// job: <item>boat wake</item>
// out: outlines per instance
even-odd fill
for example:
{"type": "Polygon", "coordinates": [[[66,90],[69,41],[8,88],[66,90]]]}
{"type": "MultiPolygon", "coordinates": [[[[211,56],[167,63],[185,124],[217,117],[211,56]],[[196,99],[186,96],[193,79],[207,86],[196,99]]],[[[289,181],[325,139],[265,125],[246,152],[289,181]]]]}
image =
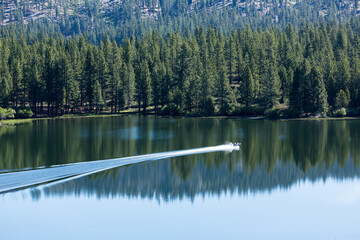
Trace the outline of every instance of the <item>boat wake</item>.
{"type": "Polygon", "coordinates": [[[47,187],[67,181],[114,168],[132,164],[169,158],[190,155],[214,152],[239,150],[240,146],[236,143],[234,144],[229,144],[200,148],[159,153],[113,159],[67,164],[54,166],[47,168],[40,168],[31,170],[16,172],[11,172],[0,174],[0,193],[7,192],[36,185],[47,183],[45,186],[47,187]]]}

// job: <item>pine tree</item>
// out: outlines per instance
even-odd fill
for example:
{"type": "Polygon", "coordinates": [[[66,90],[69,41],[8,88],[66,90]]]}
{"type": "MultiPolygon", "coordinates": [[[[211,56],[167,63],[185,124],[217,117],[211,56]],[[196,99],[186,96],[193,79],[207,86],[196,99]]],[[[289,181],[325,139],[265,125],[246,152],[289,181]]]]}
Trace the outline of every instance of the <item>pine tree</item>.
{"type": "Polygon", "coordinates": [[[211,91],[211,87],[209,81],[209,75],[207,70],[205,69],[201,71],[201,76],[200,82],[201,80],[200,86],[199,107],[199,111],[208,114],[209,112],[209,99],[211,95],[210,93],[211,91]]]}
{"type": "Polygon", "coordinates": [[[97,80],[96,69],[94,56],[93,51],[90,47],[87,51],[86,57],[84,65],[84,80],[86,88],[86,100],[88,101],[89,105],[89,110],[93,109],[94,89],[94,85],[97,80]]]}
{"type": "Polygon", "coordinates": [[[122,61],[117,43],[113,41],[111,48],[108,53],[110,58],[109,63],[109,93],[111,101],[112,112],[117,112],[119,103],[119,99],[122,100],[121,98],[124,97],[120,94],[122,94],[121,82],[120,73],[121,75],[120,68],[121,64],[122,66],[122,61]]]}
{"type": "Polygon", "coordinates": [[[150,72],[148,66],[148,64],[146,60],[140,60],[140,61],[137,67],[135,82],[135,97],[138,104],[139,112],[141,111],[141,105],[143,109],[143,112],[145,112],[150,100],[151,84],[151,79],[150,72]]]}
{"type": "Polygon", "coordinates": [[[278,104],[281,94],[280,85],[281,87],[280,79],[278,74],[274,66],[270,65],[268,69],[267,75],[264,83],[263,90],[263,94],[265,105],[269,108],[271,108],[278,104]]]}
{"type": "Polygon", "coordinates": [[[337,91],[335,76],[336,69],[336,65],[334,61],[331,57],[332,56],[326,56],[326,58],[323,68],[322,66],[324,73],[324,82],[326,86],[328,95],[328,103],[334,107],[336,95],[337,91]]]}
{"type": "Polygon", "coordinates": [[[202,64],[200,59],[199,48],[199,47],[195,39],[191,39],[190,41],[191,51],[191,58],[190,63],[191,63],[187,71],[187,78],[185,82],[184,83],[184,90],[185,104],[186,108],[189,112],[198,111],[199,109],[200,94],[200,90],[201,78],[200,79],[201,70],[203,70],[202,64]]]}
{"type": "Polygon", "coordinates": [[[226,71],[225,66],[220,66],[220,70],[216,85],[217,92],[217,96],[219,99],[220,114],[226,114],[228,113],[230,109],[230,105],[232,98],[231,88],[227,77],[226,75],[226,71]]]}
{"type": "Polygon", "coordinates": [[[311,70],[309,78],[310,78],[312,90],[310,96],[306,96],[307,98],[311,98],[312,107],[311,110],[312,113],[324,113],[326,112],[328,107],[327,98],[327,94],[323,80],[322,75],[319,68],[315,66],[314,65],[312,69],[311,70]]]}
{"type": "Polygon", "coordinates": [[[12,102],[16,105],[14,106],[18,106],[21,99],[22,87],[24,86],[22,85],[23,79],[23,71],[22,67],[21,60],[15,59],[11,65],[11,71],[12,87],[12,91],[13,89],[11,96],[12,102]]]}
{"type": "Polygon", "coordinates": [[[282,64],[279,68],[279,74],[281,85],[281,90],[282,94],[280,100],[280,102],[284,103],[285,102],[288,100],[287,87],[289,83],[287,70],[286,69],[282,64]]]}
{"type": "MultiPolygon", "coordinates": [[[[44,65],[42,77],[43,77],[43,82],[45,83],[45,87],[46,91],[45,93],[46,97],[45,98],[47,103],[48,115],[50,115],[50,110],[52,115],[53,113],[54,94],[55,78],[54,74],[55,72],[55,61],[54,52],[53,46],[52,48],[51,45],[46,47],[44,61],[44,65]]],[[[51,38],[50,41],[52,41],[51,38]]]]}
{"type": "Polygon", "coordinates": [[[54,96],[56,107],[56,111],[59,109],[64,110],[68,112],[69,110],[69,97],[70,99],[69,93],[73,90],[69,88],[73,86],[74,76],[74,74],[73,69],[70,62],[71,61],[67,54],[65,52],[61,52],[58,56],[55,62],[54,70],[55,72],[55,82],[54,87],[56,90],[56,92],[54,96]]]}
{"type": "Polygon", "coordinates": [[[303,103],[303,109],[305,113],[313,113],[317,112],[316,109],[315,103],[316,101],[317,95],[315,92],[315,88],[318,84],[314,83],[320,78],[322,79],[322,77],[318,69],[314,68],[314,66],[310,66],[316,63],[311,63],[307,60],[305,60],[305,66],[303,78],[303,92],[304,96],[303,103]]]}
{"type": "Polygon", "coordinates": [[[344,92],[346,91],[340,90],[336,96],[336,101],[335,105],[337,109],[344,108],[348,107],[349,101],[349,100],[346,93],[344,92]]]}
{"type": "Polygon", "coordinates": [[[66,93],[67,93],[67,99],[68,101],[67,106],[71,109],[72,113],[76,107],[80,104],[80,97],[79,82],[74,79],[70,79],[70,81],[68,81],[68,89],[66,93]]]}
{"type": "Polygon", "coordinates": [[[101,91],[102,99],[105,101],[103,102],[107,102],[107,97],[108,95],[106,91],[108,89],[109,81],[109,75],[108,68],[104,53],[101,49],[98,49],[95,65],[96,67],[96,73],[97,79],[101,87],[102,93],[101,91]]]}
{"type": "Polygon", "coordinates": [[[29,100],[31,103],[32,108],[35,116],[37,115],[37,104],[40,98],[40,84],[41,78],[37,65],[33,62],[30,69],[28,69],[30,74],[29,85],[29,100]]]}
{"type": "MultiPolygon", "coordinates": [[[[114,45],[112,43],[109,38],[109,36],[106,36],[105,38],[103,47],[104,57],[106,61],[106,65],[108,66],[109,70],[113,64],[113,49],[114,45]]],[[[111,74],[111,70],[110,73],[108,74],[111,74]]]]}
{"type": "Polygon", "coordinates": [[[338,62],[336,78],[337,80],[337,92],[341,90],[341,89],[345,91],[349,89],[350,81],[351,77],[350,72],[350,68],[348,59],[346,57],[342,57],[344,58],[341,58],[340,62],[338,62]]]}
{"type": "Polygon", "coordinates": [[[351,98],[350,101],[350,105],[353,107],[359,107],[360,93],[359,95],[360,85],[360,61],[359,57],[354,54],[356,56],[353,56],[351,63],[351,72],[350,89],[350,94],[351,98]]]}
{"type": "Polygon", "coordinates": [[[334,43],[335,52],[335,56],[337,61],[341,61],[344,57],[344,54],[348,46],[348,42],[347,37],[343,29],[339,29],[337,33],[336,40],[335,45],[334,43]]]}
{"type": "Polygon", "coordinates": [[[152,89],[153,103],[157,112],[158,108],[158,107],[161,101],[161,83],[163,82],[166,75],[166,70],[164,64],[157,62],[154,67],[153,71],[151,74],[151,87],[152,89]]]}
{"type": "Polygon", "coordinates": [[[0,107],[7,107],[9,104],[10,97],[12,92],[11,86],[11,82],[12,82],[9,70],[8,61],[8,55],[10,54],[6,45],[1,45],[2,41],[0,39],[0,107]]]}
{"type": "Polygon", "coordinates": [[[250,67],[247,67],[247,69],[245,71],[241,89],[241,93],[244,103],[245,101],[246,106],[249,106],[252,102],[254,100],[255,94],[255,86],[254,81],[250,67]]]}
{"type": "Polygon", "coordinates": [[[72,49],[72,52],[67,55],[71,57],[71,62],[68,64],[71,64],[72,70],[72,78],[68,79],[67,84],[68,89],[66,91],[68,101],[67,106],[71,109],[72,113],[76,108],[78,106],[81,104],[81,92],[80,85],[82,81],[82,70],[81,72],[82,67],[80,58],[80,54],[77,48],[74,46],[75,49],[72,49]]]}
{"type": "Polygon", "coordinates": [[[305,60],[295,71],[294,73],[294,77],[291,89],[290,98],[289,97],[290,102],[289,106],[293,109],[299,113],[301,113],[306,110],[308,104],[311,108],[311,103],[309,104],[306,102],[308,101],[307,94],[311,91],[311,87],[309,87],[308,82],[309,76],[311,69],[309,61],[305,60]]]}
{"type": "Polygon", "coordinates": [[[4,77],[2,77],[0,81],[0,106],[3,107],[7,107],[8,103],[8,100],[10,89],[7,79],[4,77]]]}
{"type": "Polygon", "coordinates": [[[134,48],[129,38],[124,41],[123,54],[123,59],[126,64],[130,64],[132,65],[134,60],[135,54],[134,48]]]}
{"type": "Polygon", "coordinates": [[[177,96],[176,98],[176,102],[175,104],[179,105],[181,108],[184,104],[185,97],[184,94],[184,87],[187,86],[191,76],[192,66],[191,48],[187,42],[184,42],[181,47],[181,51],[179,53],[177,57],[175,68],[174,84],[175,86],[174,91],[178,93],[179,94],[173,94],[177,96]]]}
{"type": "Polygon", "coordinates": [[[102,95],[102,91],[101,86],[98,80],[96,80],[94,85],[93,98],[92,102],[94,103],[96,113],[103,107],[104,103],[102,95]]]}
{"type": "Polygon", "coordinates": [[[124,97],[125,105],[126,107],[130,107],[132,101],[134,96],[135,86],[135,75],[134,70],[131,64],[127,64],[127,66],[124,62],[123,71],[124,72],[123,81],[124,97]]]}
{"type": "Polygon", "coordinates": [[[242,77],[242,72],[244,64],[243,55],[242,49],[240,44],[239,41],[236,45],[236,49],[235,64],[236,62],[235,69],[238,80],[239,79],[242,77]]]}
{"type": "Polygon", "coordinates": [[[161,92],[160,96],[160,100],[162,107],[170,103],[170,96],[171,88],[173,80],[172,79],[173,73],[170,66],[168,62],[166,65],[165,63],[165,67],[166,73],[165,71],[165,76],[160,83],[160,88],[161,88],[160,92],[161,92]]]}
{"type": "Polygon", "coordinates": [[[233,34],[229,36],[225,44],[225,56],[227,68],[228,77],[229,79],[229,83],[232,84],[233,79],[233,75],[236,63],[235,63],[237,52],[236,54],[236,49],[234,37],[233,38],[234,32],[233,34]]]}

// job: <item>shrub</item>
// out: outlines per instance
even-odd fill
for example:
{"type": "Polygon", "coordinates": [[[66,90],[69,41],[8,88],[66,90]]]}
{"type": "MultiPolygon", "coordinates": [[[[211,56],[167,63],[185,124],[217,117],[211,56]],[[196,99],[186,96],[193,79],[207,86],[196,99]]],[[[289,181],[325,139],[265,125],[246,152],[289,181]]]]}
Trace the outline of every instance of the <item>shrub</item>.
{"type": "Polygon", "coordinates": [[[10,108],[4,109],[6,108],[1,108],[0,106],[0,120],[2,119],[13,118],[15,117],[15,113],[16,113],[14,109],[10,108]]]}
{"type": "Polygon", "coordinates": [[[220,114],[223,115],[228,115],[232,112],[232,108],[228,102],[226,102],[222,105],[224,106],[221,106],[220,110],[220,114]]]}
{"type": "Polygon", "coordinates": [[[301,111],[294,109],[290,108],[286,108],[288,109],[283,110],[283,115],[286,117],[298,117],[302,114],[301,111]]]}
{"type": "Polygon", "coordinates": [[[241,115],[264,115],[265,109],[265,107],[253,106],[247,106],[245,107],[239,108],[237,111],[238,114],[241,115]]]}
{"type": "Polygon", "coordinates": [[[180,106],[171,104],[171,105],[164,106],[161,110],[161,114],[166,115],[178,115],[182,114],[183,111],[181,107],[180,106]]]}
{"type": "Polygon", "coordinates": [[[201,108],[202,112],[206,115],[211,115],[213,114],[215,110],[215,106],[214,101],[212,97],[208,97],[205,101],[204,100],[202,104],[201,102],[201,108]]]}
{"type": "Polygon", "coordinates": [[[275,117],[280,116],[281,112],[280,109],[276,108],[270,108],[272,109],[267,109],[264,113],[265,116],[271,117],[275,117]]]}
{"type": "Polygon", "coordinates": [[[342,108],[335,110],[333,114],[334,117],[342,117],[346,116],[346,110],[345,108],[342,108]]]}
{"type": "Polygon", "coordinates": [[[33,113],[31,109],[29,108],[19,108],[18,110],[17,108],[16,118],[29,118],[33,116],[33,113]]]}

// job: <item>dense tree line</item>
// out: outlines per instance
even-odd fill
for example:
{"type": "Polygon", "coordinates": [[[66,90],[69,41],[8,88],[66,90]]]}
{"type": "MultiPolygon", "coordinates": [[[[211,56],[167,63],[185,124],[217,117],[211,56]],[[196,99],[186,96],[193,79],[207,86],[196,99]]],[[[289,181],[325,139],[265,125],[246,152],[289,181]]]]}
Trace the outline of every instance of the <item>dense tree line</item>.
{"type": "Polygon", "coordinates": [[[201,0],[197,1],[187,0],[133,0],[113,1],[91,0],[82,1],[76,0],[35,0],[23,1],[1,0],[0,17],[0,23],[7,26],[0,29],[1,36],[8,36],[14,32],[20,37],[21,33],[31,39],[52,33],[60,33],[66,36],[71,36],[85,33],[92,42],[97,44],[108,35],[111,40],[115,40],[119,43],[132,35],[142,37],[154,28],[163,36],[170,32],[178,31],[182,34],[189,30],[192,34],[198,26],[217,28],[221,33],[228,34],[234,29],[243,28],[248,24],[253,29],[266,29],[272,27],[283,29],[289,24],[297,27],[308,21],[315,23],[324,22],[343,22],[359,14],[358,7],[358,1],[346,0],[309,1],[275,0],[262,1],[254,0],[201,0]],[[45,13],[45,17],[39,19],[37,18],[45,13]]]}
{"type": "Polygon", "coordinates": [[[163,37],[157,31],[153,31],[142,38],[132,37],[120,44],[107,38],[98,45],[93,45],[84,35],[65,40],[62,36],[50,36],[29,44],[24,37],[18,40],[14,37],[0,39],[0,106],[5,107],[30,106],[35,114],[41,111],[50,114],[57,114],[82,109],[92,111],[107,110],[114,112],[133,106],[138,106],[139,110],[145,111],[149,106],[154,106],[156,111],[166,106],[168,111],[202,114],[212,114],[214,110],[224,114],[233,113],[234,107],[249,106],[258,106],[270,109],[281,104],[296,113],[326,113],[329,108],[358,108],[360,104],[360,63],[359,59],[360,43],[359,39],[360,21],[354,20],[346,24],[340,25],[322,24],[316,27],[307,24],[296,31],[290,24],[283,30],[270,29],[265,31],[251,30],[249,26],[243,29],[233,30],[228,36],[215,29],[198,27],[193,34],[188,33],[182,36],[178,33],[170,33],[163,37]]]}

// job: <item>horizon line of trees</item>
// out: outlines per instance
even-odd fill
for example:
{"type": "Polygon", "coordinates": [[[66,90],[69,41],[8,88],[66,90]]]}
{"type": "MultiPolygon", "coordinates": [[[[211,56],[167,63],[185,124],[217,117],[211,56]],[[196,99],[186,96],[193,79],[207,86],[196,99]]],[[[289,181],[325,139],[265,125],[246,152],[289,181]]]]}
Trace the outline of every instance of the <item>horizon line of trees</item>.
{"type": "Polygon", "coordinates": [[[360,34],[360,19],[337,26],[321,24],[315,27],[309,23],[297,30],[290,24],[283,30],[270,29],[265,31],[251,30],[249,26],[243,29],[234,30],[227,36],[212,28],[197,27],[194,34],[186,33],[182,36],[178,33],[170,33],[163,37],[158,31],[152,31],[141,39],[135,37],[127,38],[121,46],[107,37],[97,45],[92,44],[84,35],[66,39],[61,36],[55,38],[51,35],[45,39],[37,40],[30,44],[22,37],[20,41],[13,37],[0,38],[0,107],[31,107],[35,114],[46,111],[50,116],[80,110],[116,112],[134,106],[145,112],[149,106],[154,106],[156,112],[166,105],[180,112],[202,114],[212,114],[216,111],[228,115],[235,107],[248,106],[258,106],[271,109],[281,104],[298,113],[326,113],[329,108],[337,109],[350,107],[360,108],[360,34]]]}

